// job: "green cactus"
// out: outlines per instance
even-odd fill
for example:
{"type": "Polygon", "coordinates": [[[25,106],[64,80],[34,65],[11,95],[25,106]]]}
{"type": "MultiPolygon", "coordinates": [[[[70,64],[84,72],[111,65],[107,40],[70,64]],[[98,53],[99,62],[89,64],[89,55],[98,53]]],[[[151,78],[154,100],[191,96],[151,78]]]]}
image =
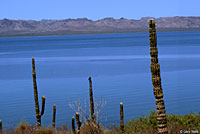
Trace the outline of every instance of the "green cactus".
{"type": "Polygon", "coordinates": [[[79,117],[79,113],[77,112],[76,111],[76,116],[77,128],[77,133],[80,134],[80,130],[81,124],[79,117]]]}
{"type": "Polygon", "coordinates": [[[96,124],[95,118],[94,107],[93,95],[92,86],[92,82],[91,78],[92,80],[91,75],[88,80],[89,80],[89,89],[90,101],[90,105],[91,117],[91,121],[96,124]]]}
{"type": "Polygon", "coordinates": [[[75,127],[75,121],[73,116],[72,119],[72,133],[75,134],[76,134],[75,127]]]}
{"type": "Polygon", "coordinates": [[[157,113],[157,117],[158,133],[161,134],[168,134],[167,122],[166,113],[163,96],[163,93],[161,83],[160,70],[160,66],[158,62],[158,54],[157,45],[156,28],[155,21],[152,19],[150,19],[148,23],[149,23],[149,30],[150,48],[151,64],[152,82],[153,86],[153,90],[156,101],[157,113]]]}
{"type": "Polygon", "coordinates": [[[38,128],[41,127],[41,117],[44,113],[45,107],[45,96],[42,96],[42,105],[41,114],[39,108],[38,96],[37,85],[36,79],[35,64],[35,60],[36,59],[32,58],[32,70],[33,82],[34,92],[35,106],[36,115],[37,123],[38,128]]]}
{"type": "Polygon", "coordinates": [[[120,102],[120,125],[121,133],[124,134],[124,130],[125,132],[124,127],[124,115],[123,108],[123,104],[124,103],[120,102]]]}
{"type": "Polygon", "coordinates": [[[0,134],[2,134],[2,121],[0,119],[0,134]]]}
{"type": "Polygon", "coordinates": [[[56,105],[54,103],[53,108],[53,118],[52,123],[52,127],[55,131],[55,124],[56,112],[56,105]]]}

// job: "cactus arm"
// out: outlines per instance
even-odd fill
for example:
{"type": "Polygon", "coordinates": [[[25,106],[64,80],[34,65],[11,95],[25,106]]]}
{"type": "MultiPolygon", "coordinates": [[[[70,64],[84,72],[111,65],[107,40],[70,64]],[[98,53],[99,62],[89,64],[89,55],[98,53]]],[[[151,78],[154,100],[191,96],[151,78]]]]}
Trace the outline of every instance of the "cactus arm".
{"type": "Polygon", "coordinates": [[[92,82],[91,78],[92,80],[91,75],[88,80],[89,80],[89,90],[90,100],[90,104],[91,118],[92,122],[95,123],[95,119],[94,106],[93,95],[92,86],[92,82]]]}
{"type": "Polygon", "coordinates": [[[41,116],[44,114],[45,106],[45,99],[46,101],[45,96],[42,96],[42,103],[41,116]]]}

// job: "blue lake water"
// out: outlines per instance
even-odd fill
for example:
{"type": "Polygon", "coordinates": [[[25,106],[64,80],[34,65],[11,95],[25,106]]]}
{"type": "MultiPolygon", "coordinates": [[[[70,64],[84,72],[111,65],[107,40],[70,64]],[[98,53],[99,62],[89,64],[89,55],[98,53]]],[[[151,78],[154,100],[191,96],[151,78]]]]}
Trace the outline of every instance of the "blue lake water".
{"type": "MultiPolygon", "coordinates": [[[[115,123],[119,124],[119,103],[124,102],[125,120],[126,121],[140,117],[144,114],[148,115],[151,110],[156,110],[151,77],[150,67],[149,42],[148,33],[131,33],[127,34],[112,34],[90,35],[77,35],[57,36],[35,37],[18,37],[0,38],[0,118],[3,122],[3,128],[9,128],[16,127],[19,122],[23,120],[32,124],[36,123],[35,114],[32,77],[32,63],[31,58],[35,56],[36,64],[36,71],[40,105],[41,107],[41,96],[46,96],[46,107],[44,116],[42,118],[42,125],[47,126],[51,125],[53,104],[57,105],[56,125],[66,124],[70,126],[71,122],[71,118],[74,114],[68,104],[76,100],[89,100],[88,83],[88,77],[92,75],[94,97],[99,100],[105,100],[106,104],[100,114],[102,123],[106,124],[115,123]]],[[[161,75],[166,109],[167,113],[174,114],[187,114],[193,112],[200,112],[200,35],[200,31],[192,31],[190,32],[166,32],[158,33],[158,44],[159,62],[161,66],[161,75]]]]}

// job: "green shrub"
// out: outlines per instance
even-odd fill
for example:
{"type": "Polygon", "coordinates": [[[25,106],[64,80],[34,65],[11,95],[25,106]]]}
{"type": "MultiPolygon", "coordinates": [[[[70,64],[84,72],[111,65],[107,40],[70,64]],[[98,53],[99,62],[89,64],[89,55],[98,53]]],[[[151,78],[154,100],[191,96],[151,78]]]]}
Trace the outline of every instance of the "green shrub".
{"type": "MultiPolygon", "coordinates": [[[[200,132],[200,113],[196,114],[197,113],[189,113],[191,114],[183,115],[178,115],[168,114],[167,117],[167,122],[168,126],[169,134],[173,134],[180,133],[180,130],[196,130],[200,132]]],[[[155,111],[150,111],[151,113],[147,116],[143,115],[142,117],[132,120],[125,124],[125,130],[126,134],[156,134],[157,132],[157,115],[155,111]]],[[[112,129],[112,133],[119,133],[119,127],[117,127],[112,129]]]]}

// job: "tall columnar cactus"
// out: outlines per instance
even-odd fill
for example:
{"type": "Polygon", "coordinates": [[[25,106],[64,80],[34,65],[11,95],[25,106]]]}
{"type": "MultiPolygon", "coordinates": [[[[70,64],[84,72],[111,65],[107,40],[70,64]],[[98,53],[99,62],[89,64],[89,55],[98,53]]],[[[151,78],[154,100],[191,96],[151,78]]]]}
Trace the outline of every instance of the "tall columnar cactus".
{"type": "Polygon", "coordinates": [[[2,121],[0,119],[0,134],[2,134],[2,121]]]}
{"type": "Polygon", "coordinates": [[[77,133],[80,134],[80,130],[81,124],[79,117],[79,113],[77,112],[76,111],[76,116],[77,128],[77,133]]]}
{"type": "Polygon", "coordinates": [[[36,114],[37,124],[38,128],[41,127],[41,117],[44,113],[45,107],[45,96],[42,96],[42,105],[41,114],[39,108],[38,96],[37,85],[36,79],[35,64],[35,60],[36,59],[32,58],[32,70],[33,82],[34,92],[35,106],[35,110],[36,114]]]}
{"type": "Polygon", "coordinates": [[[89,80],[89,89],[90,101],[90,105],[91,117],[91,121],[94,123],[96,123],[95,119],[94,106],[93,95],[92,86],[92,82],[91,78],[92,80],[91,75],[88,80],[89,80]]]}
{"type": "Polygon", "coordinates": [[[72,119],[72,133],[75,134],[76,134],[75,127],[75,121],[73,116],[72,119]]]}
{"type": "Polygon", "coordinates": [[[157,117],[158,133],[161,134],[166,134],[168,133],[167,122],[165,107],[164,103],[163,94],[161,83],[160,70],[160,66],[158,62],[158,54],[157,45],[156,28],[155,21],[152,19],[150,19],[148,23],[149,23],[149,32],[150,46],[151,64],[152,82],[153,86],[153,90],[156,101],[157,113],[157,117]]]}
{"type": "Polygon", "coordinates": [[[120,106],[120,125],[121,133],[124,134],[124,118],[123,107],[123,103],[121,101],[120,106]]]}
{"type": "Polygon", "coordinates": [[[55,128],[55,124],[56,112],[56,105],[54,103],[53,108],[53,115],[52,126],[54,130],[55,128]]]}

